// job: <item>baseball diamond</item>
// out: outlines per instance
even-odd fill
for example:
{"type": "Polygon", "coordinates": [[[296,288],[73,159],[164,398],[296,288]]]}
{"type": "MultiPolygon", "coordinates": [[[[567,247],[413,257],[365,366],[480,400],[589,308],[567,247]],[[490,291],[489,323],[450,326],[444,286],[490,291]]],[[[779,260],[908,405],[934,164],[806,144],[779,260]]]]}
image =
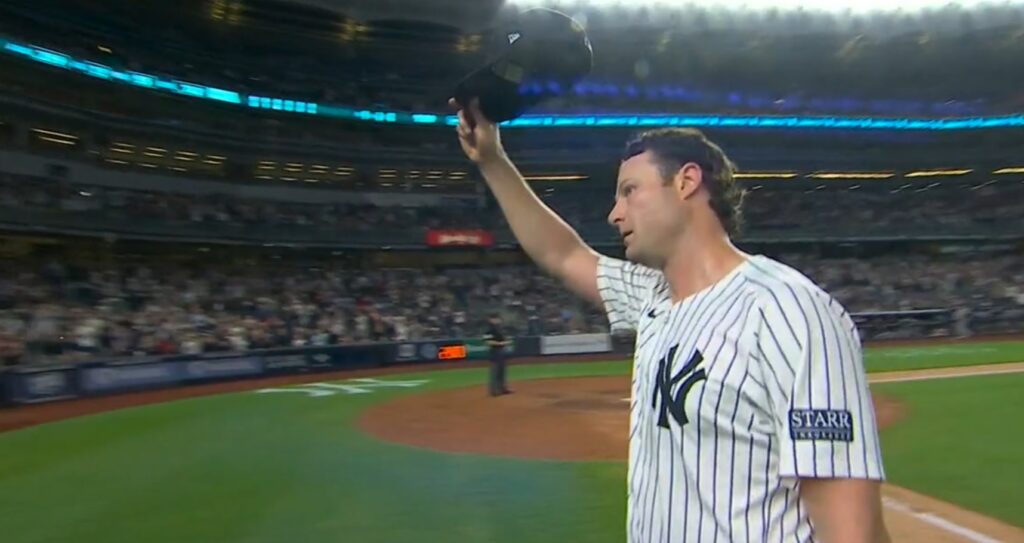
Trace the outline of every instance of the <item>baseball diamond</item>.
{"type": "MultiPolygon", "coordinates": [[[[55,541],[335,541],[356,537],[361,541],[622,541],[624,525],[628,426],[629,364],[613,362],[518,364],[510,369],[517,393],[495,399],[485,397],[483,368],[352,372],[333,381],[287,378],[241,382],[247,390],[217,393],[238,383],[203,385],[202,396],[170,401],[191,391],[190,387],[27,407],[0,413],[1,426],[9,429],[28,419],[33,426],[0,434],[0,522],[5,528],[4,542],[55,541]],[[323,396],[259,393],[267,389],[333,389],[340,393],[323,396]],[[342,393],[362,382],[366,393],[342,393]],[[101,402],[104,411],[81,417],[101,402]],[[62,522],[52,522],[54,509],[60,509],[62,522]]],[[[885,516],[895,541],[957,542],[1024,541],[1024,518],[1013,497],[1022,482],[1014,454],[976,445],[1002,438],[1010,452],[1018,436],[1006,435],[998,417],[980,417],[981,413],[1020,413],[1024,365],[1005,361],[1024,348],[1024,342],[960,343],[868,349],[871,386],[891,481],[884,490],[885,516]],[[938,347],[966,356],[960,362],[905,356],[917,349],[925,353],[938,347]]]]}

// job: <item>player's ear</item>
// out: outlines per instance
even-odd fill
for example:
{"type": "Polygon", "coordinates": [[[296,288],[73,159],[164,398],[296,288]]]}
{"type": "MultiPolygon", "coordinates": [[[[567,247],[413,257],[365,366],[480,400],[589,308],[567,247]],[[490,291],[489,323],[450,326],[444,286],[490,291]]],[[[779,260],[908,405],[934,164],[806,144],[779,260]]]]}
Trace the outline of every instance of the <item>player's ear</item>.
{"type": "Polygon", "coordinates": [[[684,163],[677,171],[673,180],[673,184],[678,192],[678,196],[682,199],[687,199],[694,195],[700,187],[703,181],[703,172],[699,165],[693,162],[684,163]]]}

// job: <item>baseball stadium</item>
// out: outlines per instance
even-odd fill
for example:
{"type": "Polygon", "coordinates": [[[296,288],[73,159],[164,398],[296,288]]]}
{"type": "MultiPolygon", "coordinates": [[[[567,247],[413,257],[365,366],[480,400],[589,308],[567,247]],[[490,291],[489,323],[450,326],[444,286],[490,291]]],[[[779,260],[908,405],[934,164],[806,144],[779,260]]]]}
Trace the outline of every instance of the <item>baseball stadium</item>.
{"type": "Polygon", "coordinates": [[[6,0],[0,4],[0,541],[4,543],[548,542],[839,541],[970,543],[1024,543],[1024,121],[1024,2],[871,2],[424,0],[151,0],[146,2],[6,0]],[[754,286],[729,299],[731,285],[742,281],[754,286]]]}

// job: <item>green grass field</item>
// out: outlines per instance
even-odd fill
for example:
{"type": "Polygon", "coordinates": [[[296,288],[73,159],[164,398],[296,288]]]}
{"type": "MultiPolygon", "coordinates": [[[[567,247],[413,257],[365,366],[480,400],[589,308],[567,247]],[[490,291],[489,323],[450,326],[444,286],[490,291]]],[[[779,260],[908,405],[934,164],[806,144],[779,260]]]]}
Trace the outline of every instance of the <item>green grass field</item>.
{"type": "MultiPolygon", "coordinates": [[[[0,435],[0,520],[4,543],[73,541],[228,542],[333,541],[389,542],[412,541],[521,541],[526,533],[543,534],[530,541],[623,541],[625,512],[625,466],[617,463],[534,462],[445,454],[378,442],[351,428],[352,419],[366,406],[404,393],[384,390],[372,394],[320,397],[240,393],[160,404],[70,420],[0,435]]],[[[515,379],[568,375],[623,374],[629,366],[619,363],[516,367],[515,379]]],[[[431,379],[420,391],[477,384],[485,378],[481,369],[408,375],[409,379],[431,379]]]]}
{"type": "Polygon", "coordinates": [[[1024,411],[1024,373],[873,385],[873,392],[899,400],[907,410],[905,421],[882,431],[882,439],[887,475],[892,482],[976,511],[981,511],[1015,525],[1024,526],[1024,507],[1020,498],[1024,482],[1024,435],[1020,418],[1024,411]]]}
{"type": "Polygon", "coordinates": [[[1024,361],[1024,342],[1017,341],[1013,342],[981,343],[939,344],[932,346],[897,347],[869,347],[865,349],[865,364],[868,372],[907,370],[1024,361]]]}
{"type": "MultiPolygon", "coordinates": [[[[309,397],[303,394],[259,394],[251,392],[205,397],[87,416],[0,435],[0,531],[3,543],[54,542],[217,542],[344,541],[377,542],[431,541],[490,542],[621,542],[625,536],[625,464],[617,462],[569,462],[533,461],[446,454],[379,442],[353,428],[352,422],[363,408],[400,395],[483,383],[483,369],[410,374],[386,379],[426,379],[430,382],[415,390],[379,389],[370,394],[309,397]]],[[[990,495],[1021,486],[1019,457],[1009,445],[1014,413],[1022,412],[1019,375],[886,385],[878,388],[909,403],[912,417],[883,435],[888,473],[894,482],[1024,525],[1005,495],[997,499],[990,495]],[[1018,468],[1016,480],[1006,474],[1018,468]]],[[[954,364],[957,354],[967,356],[957,364],[1020,360],[1024,343],[944,347],[926,356],[871,350],[867,360],[872,371],[954,364]]],[[[630,370],[627,362],[513,366],[512,380],[581,375],[623,375],[630,370]]]]}

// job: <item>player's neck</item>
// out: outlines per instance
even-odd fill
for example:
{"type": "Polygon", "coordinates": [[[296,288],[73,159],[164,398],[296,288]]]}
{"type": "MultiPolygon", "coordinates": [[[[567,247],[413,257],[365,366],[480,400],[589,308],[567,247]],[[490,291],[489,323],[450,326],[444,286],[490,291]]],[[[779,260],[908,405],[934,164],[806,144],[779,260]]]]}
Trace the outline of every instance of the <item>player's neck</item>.
{"type": "Polygon", "coordinates": [[[673,302],[677,302],[714,284],[724,278],[750,256],[736,248],[721,227],[716,223],[702,225],[698,224],[692,225],[680,239],[673,254],[667,261],[663,271],[670,286],[673,302]]]}

